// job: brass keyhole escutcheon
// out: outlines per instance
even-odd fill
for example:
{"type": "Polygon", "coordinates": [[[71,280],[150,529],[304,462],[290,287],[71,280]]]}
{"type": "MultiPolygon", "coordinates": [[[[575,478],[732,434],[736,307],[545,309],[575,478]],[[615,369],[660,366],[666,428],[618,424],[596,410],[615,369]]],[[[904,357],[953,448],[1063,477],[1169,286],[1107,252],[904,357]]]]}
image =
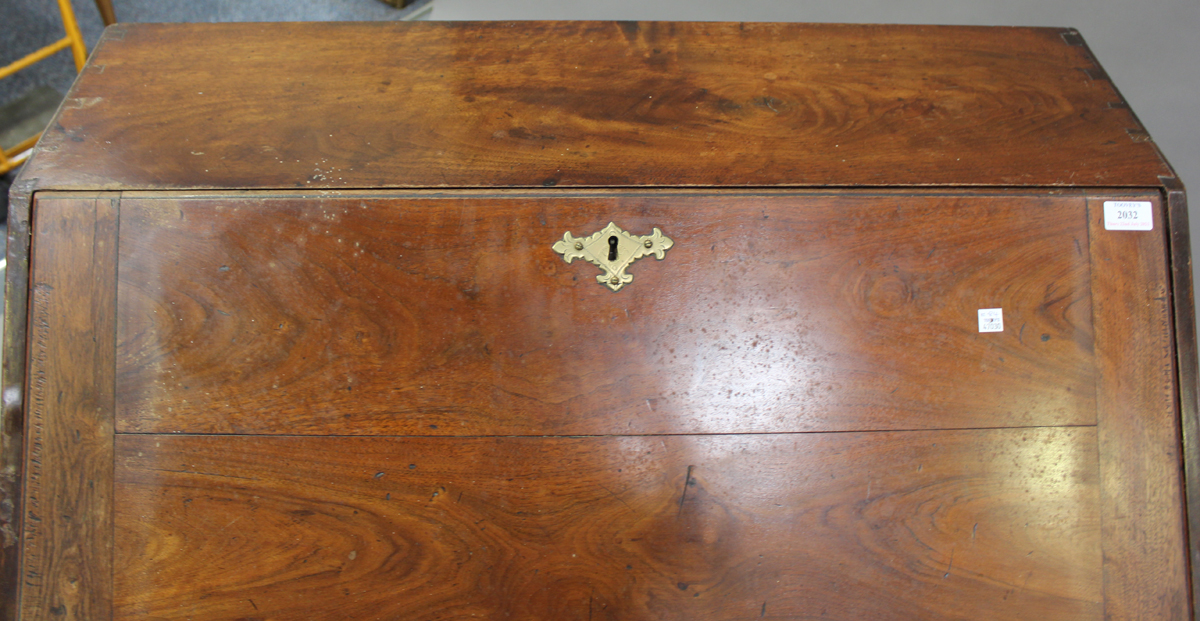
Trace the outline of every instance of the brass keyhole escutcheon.
{"type": "Polygon", "coordinates": [[[585,238],[576,238],[569,231],[564,234],[563,239],[553,245],[552,249],[562,255],[565,262],[570,263],[577,258],[582,258],[601,268],[603,273],[597,276],[597,281],[614,291],[618,291],[633,280],[633,275],[624,272],[634,261],[653,254],[659,260],[665,258],[665,252],[674,245],[673,240],[663,235],[660,229],[654,228],[652,234],[644,236],[632,235],[611,222],[605,228],[585,238]]]}

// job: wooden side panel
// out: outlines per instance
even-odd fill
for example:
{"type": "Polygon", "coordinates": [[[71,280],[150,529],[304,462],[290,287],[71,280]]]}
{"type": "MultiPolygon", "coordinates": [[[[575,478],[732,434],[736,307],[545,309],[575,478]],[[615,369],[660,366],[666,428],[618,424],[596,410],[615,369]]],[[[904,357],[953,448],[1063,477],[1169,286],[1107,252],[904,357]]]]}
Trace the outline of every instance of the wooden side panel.
{"type": "Polygon", "coordinates": [[[610,193],[594,194],[306,198],[130,199],[123,200],[118,361],[118,428],[124,432],[460,435],[706,433],[1085,425],[1095,421],[1085,214],[1083,198],[1024,194],[995,195],[610,193]],[[640,235],[659,227],[676,242],[664,260],[642,259],[629,270],[636,280],[616,293],[597,283],[598,268],[579,259],[568,266],[550,247],[568,231],[587,236],[612,221],[640,235]],[[1004,308],[1004,333],[979,333],[980,308],[1004,308]]]}
{"type": "Polygon", "coordinates": [[[1153,143],[1127,133],[1141,126],[1121,99],[1074,32],[1060,29],[808,24],[574,22],[351,24],[119,24],[108,30],[25,174],[45,187],[64,189],[160,189],[565,186],[1049,186],[1155,186],[1168,169],[1153,143]]]}
{"type": "Polygon", "coordinates": [[[20,600],[22,620],[63,619],[94,621],[112,618],[112,525],[113,412],[117,215],[116,200],[96,199],[38,198],[35,207],[30,333],[27,440],[22,569],[20,600]]]}
{"type": "Polygon", "coordinates": [[[1197,357],[1196,320],[1189,218],[1186,197],[1182,183],[1175,177],[1163,178],[1170,235],[1169,240],[1174,318],[1179,400],[1182,431],[1189,541],[1192,603],[1194,608],[1200,599],[1200,406],[1197,393],[1200,388],[1200,374],[1197,357]]]}
{"type": "Polygon", "coordinates": [[[15,184],[10,191],[7,233],[5,284],[2,367],[0,371],[0,457],[0,621],[14,621],[18,618],[17,592],[20,579],[20,548],[21,498],[23,482],[25,410],[24,398],[29,283],[30,215],[30,182],[22,181],[15,184]]]}
{"type": "Polygon", "coordinates": [[[1184,524],[1180,428],[1177,406],[1175,353],[1173,342],[1165,225],[1158,192],[1137,198],[1154,204],[1154,231],[1109,231],[1104,227],[1103,198],[1088,199],[1096,344],[1098,433],[1100,452],[1106,619],[1190,619],[1187,547],[1184,524]]]}
{"type": "Polygon", "coordinates": [[[1096,436],[1089,428],[837,434],[572,438],[346,438],[119,435],[116,464],[116,619],[298,620],[391,619],[720,620],[733,619],[1098,619],[1102,618],[1096,436]]]}

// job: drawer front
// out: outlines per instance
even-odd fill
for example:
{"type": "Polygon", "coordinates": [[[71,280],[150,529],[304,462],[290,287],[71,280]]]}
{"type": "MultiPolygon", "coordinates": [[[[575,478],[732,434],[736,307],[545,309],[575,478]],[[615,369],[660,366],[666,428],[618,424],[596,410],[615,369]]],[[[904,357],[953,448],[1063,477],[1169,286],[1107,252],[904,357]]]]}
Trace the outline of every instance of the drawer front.
{"type": "Polygon", "coordinates": [[[883,194],[676,194],[506,196],[126,199],[122,200],[118,298],[117,425],[120,431],[166,433],[485,435],[720,433],[1080,425],[1096,422],[1085,204],[1081,197],[883,194]],[[659,228],[675,242],[663,260],[641,259],[629,269],[635,280],[616,293],[596,282],[597,268],[580,259],[569,265],[550,247],[566,233],[588,236],[611,221],[637,235],[659,228]],[[1002,308],[1004,332],[980,333],[979,309],[1002,308]]]}
{"type": "Polygon", "coordinates": [[[792,619],[813,616],[842,619],[1101,619],[1103,610],[1095,429],[1090,428],[831,434],[573,438],[339,438],[235,436],[119,436],[116,449],[115,611],[118,619],[447,619],[490,618],[582,620],[792,619]]]}
{"type": "Polygon", "coordinates": [[[1105,200],[1145,201],[1161,224],[1157,195],[1133,192],[1096,195],[1017,192],[672,192],[159,195],[39,196],[34,213],[19,605],[24,619],[634,619],[1184,619],[1190,613],[1165,231],[1110,231],[1103,226],[1105,200]],[[616,293],[599,283],[592,263],[567,263],[550,247],[567,233],[588,236],[611,221],[638,235],[658,228],[675,242],[662,259],[642,258],[629,269],[635,279],[616,293]],[[980,331],[980,309],[1001,309],[1003,330],[980,331]]]}

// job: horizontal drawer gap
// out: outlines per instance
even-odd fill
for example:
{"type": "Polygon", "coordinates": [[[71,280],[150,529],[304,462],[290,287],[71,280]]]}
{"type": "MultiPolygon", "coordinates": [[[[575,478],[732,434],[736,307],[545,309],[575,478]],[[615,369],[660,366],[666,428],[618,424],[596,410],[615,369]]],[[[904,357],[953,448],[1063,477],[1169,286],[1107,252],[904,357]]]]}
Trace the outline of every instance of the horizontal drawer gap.
{"type": "MultiPolygon", "coordinates": [[[[610,197],[628,198],[677,196],[686,197],[769,197],[783,195],[800,195],[812,197],[853,195],[857,197],[985,197],[1042,196],[1066,197],[1091,195],[1101,191],[1108,195],[1143,195],[1158,188],[1099,185],[1086,187],[1040,186],[822,186],[740,186],[734,187],[700,186],[694,187],[672,186],[634,186],[547,188],[525,187],[468,187],[456,188],[434,187],[348,188],[332,193],[328,191],[316,192],[283,188],[236,191],[185,189],[165,191],[122,191],[122,199],[281,199],[328,200],[399,199],[408,198],[437,199],[492,198],[523,199],[610,197]]],[[[54,192],[56,197],[69,197],[76,195],[95,196],[96,191],[54,192]]]]}
{"type": "Polygon", "coordinates": [[[972,431],[1095,428],[1094,424],[1074,425],[1020,426],[941,428],[824,430],[818,431],[718,433],[664,433],[632,434],[541,434],[532,435],[466,434],[461,435],[445,434],[406,435],[344,434],[272,434],[204,433],[167,433],[117,432],[116,436],[207,437],[246,437],[281,438],[406,438],[439,439],[516,438],[611,438],[745,436],[831,435],[836,434],[897,433],[914,433],[972,431]]]}

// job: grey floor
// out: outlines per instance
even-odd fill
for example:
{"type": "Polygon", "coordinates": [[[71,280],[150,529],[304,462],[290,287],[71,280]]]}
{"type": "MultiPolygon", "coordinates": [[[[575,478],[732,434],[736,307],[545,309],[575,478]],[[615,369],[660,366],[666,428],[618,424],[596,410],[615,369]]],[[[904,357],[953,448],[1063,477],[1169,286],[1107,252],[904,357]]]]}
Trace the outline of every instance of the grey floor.
{"type": "MultiPolygon", "coordinates": [[[[1200,0],[899,0],[784,1],[780,0],[608,0],[604,2],[551,0],[432,0],[431,20],[621,19],[625,20],[788,21],[1070,26],[1078,29],[1184,181],[1200,187],[1200,50],[1200,0]]],[[[121,21],[201,21],[380,20],[405,18],[405,14],[375,0],[113,0],[121,21]]],[[[4,64],[61,36],[54,0],[0,0],[0,64],[4,64]]],[[[65,92],[75,74],[68,54],[64,53],[14,77],[0,80],[0,106],[43,83],[65,92]]],[[[103,28],[92,0],[72,0],[86,39],[93,45],[103,28]]],[[[1193,217],[1193,240],[1200,240],[1200,217],[1193,217]]],[[[1200,256],[1198,245],[1194,243],[1193,254],[1200,256]]]]}

